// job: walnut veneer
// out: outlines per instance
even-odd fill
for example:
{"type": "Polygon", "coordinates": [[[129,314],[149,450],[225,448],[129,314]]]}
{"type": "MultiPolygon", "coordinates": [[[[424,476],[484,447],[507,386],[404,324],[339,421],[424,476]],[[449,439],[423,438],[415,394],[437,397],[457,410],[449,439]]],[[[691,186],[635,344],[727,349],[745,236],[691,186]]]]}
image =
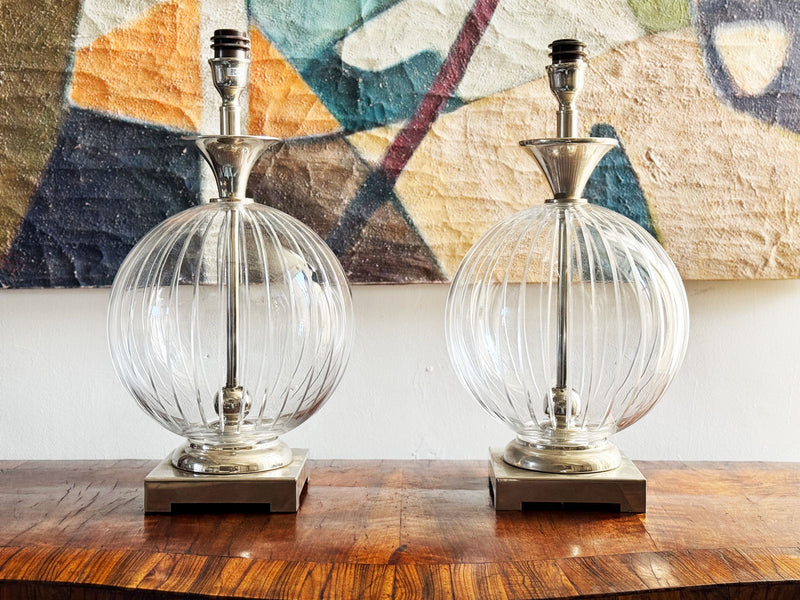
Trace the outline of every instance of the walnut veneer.
{"type": "Polygon", "coordinates": [[[636,463],[648,478],[648,511],[645,515],[563,511],[494,512],[490,502],[486,462],[311,461],[309,488],[298,514],[229,513],[223,514],[143,515],[142,480],[155,463],[142,461],[72,462],[0,462],[0,598],[112,599],[181,598],[481,599],[566,598],[677,600],[786,600],[800,598],[800,465],[747,463],[636,463]]]}

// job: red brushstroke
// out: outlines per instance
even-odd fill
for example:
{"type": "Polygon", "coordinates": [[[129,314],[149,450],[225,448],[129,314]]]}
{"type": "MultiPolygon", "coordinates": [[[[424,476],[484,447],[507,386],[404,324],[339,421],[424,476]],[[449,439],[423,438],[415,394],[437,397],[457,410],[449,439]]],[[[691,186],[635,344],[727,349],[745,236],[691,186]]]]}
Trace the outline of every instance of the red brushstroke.
{"type": "Polygon", "coordinates": [[[447,56],[427,93],[411,118],[389,147],[380,164],[379,168],[392,183],[396,180],[430,129],[433,123],[451,98],[464,75],[470,60],[488,25],[500,0],[476,0],[447,56]]]}

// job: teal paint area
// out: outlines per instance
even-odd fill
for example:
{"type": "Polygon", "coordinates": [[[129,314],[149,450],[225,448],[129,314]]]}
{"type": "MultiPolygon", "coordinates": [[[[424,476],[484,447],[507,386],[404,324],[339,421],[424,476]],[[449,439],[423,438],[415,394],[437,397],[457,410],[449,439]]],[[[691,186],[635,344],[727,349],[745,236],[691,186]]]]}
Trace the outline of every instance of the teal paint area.
{"type": "MultiPolygon", "coordinates": [[[[396,3],[398,0],[378,0],[355,2],[351,0],[250,0],[248,6],[251,23],[278,48],[348,133],[385,125],[410,118],[428,91],[442,64],[444,58],[431,50],[424,50],[402,62],[380,71],[367,71],[344,63],[338,51],[338,45],[348,34],[396,3]]],[[[464,104],[456,98],[451,98],[444,110],[452,110],[464,104]]]]}
{"type": "Polygon", "coordinates": [[[304,79],[313,89],[328,110],[332,113],[347,132],[359,131],[392,123],[410,118],[426,94],[441,65],[441,59],[437,54],[428,51],[419,53],[408,60],[381,71],[365,71],[345,64],[331,46],[313,59],[301,72],[304,79]]]}
{"type": "Polygon", "coordinates": [[[255,24],[299,71],[303,71],[310,61],[368,20],[396,3],[396,0],[248,0],[248,12],[251,22],[255,24]]]}
{"type": "Polygon", "coordinates": [[[617,147],[608,152],[595,169],[585,188],[584,195],[591,203],[613,210],[633,220],[658,239],[653,223],[652,216],[637,175],[614,128],[606,124],[595,124],[590,131],[590,136],[616,139],[620,143],[617,147]]]}

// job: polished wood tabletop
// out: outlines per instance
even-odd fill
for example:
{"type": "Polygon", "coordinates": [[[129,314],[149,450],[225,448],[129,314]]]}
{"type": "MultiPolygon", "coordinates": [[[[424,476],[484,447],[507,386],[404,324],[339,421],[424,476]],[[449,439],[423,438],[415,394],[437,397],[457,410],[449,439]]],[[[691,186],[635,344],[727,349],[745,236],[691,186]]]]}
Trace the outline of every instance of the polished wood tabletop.
{"type": "Polygon", "coordinates": [[[488,488],[488,461],[311,461],[310,483],[298,514],[234,513],[162,515],[143,515],[143,481],[154,461],[78,462],[0,462],[0,598],[144,599],[148,598],[401,599],[480,599],[565,598],[677,600],[800,600],[800,464],[637,462],[648,479],[648,513],[634,514],[565,510],[494,512],[488,488]]]}

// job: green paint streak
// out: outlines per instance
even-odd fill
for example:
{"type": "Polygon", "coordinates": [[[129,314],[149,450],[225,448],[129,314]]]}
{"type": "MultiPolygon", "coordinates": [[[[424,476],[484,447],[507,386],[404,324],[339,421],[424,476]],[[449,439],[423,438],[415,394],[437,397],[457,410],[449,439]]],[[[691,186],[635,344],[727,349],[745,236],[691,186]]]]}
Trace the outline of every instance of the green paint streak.
{"type": "Polygon", "coordinates": [[[628,0],[629,6],[644,29],[649,33],[655,33],[674,30],[689,26],[691,22],[688,0],[628,0]]]}
{"type": "Polygon", "coordinates": [[[64,87],[68,75],[71,39],[80,5],[79,0],[44,0],[33,2],[26,0],[3,0],[0,4],[0,55],[6,59],[0,61],[0,171],[0,256],[11,244],[57,138],[63,104],[64,87]]]}

